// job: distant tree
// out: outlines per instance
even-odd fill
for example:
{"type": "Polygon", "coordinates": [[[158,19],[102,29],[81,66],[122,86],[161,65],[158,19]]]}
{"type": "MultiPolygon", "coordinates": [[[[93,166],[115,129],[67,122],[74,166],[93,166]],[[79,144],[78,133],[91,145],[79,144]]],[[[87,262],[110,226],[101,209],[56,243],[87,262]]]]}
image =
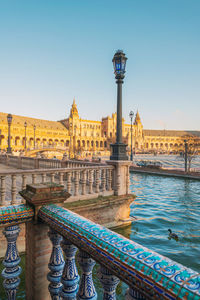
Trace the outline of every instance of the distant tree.
{"type": "Polygon", "coordinates": [[[180,153],[182,158],[183,158],[185,166],[185,172],[190,172],[192,161],[194,161],[196,158],[198,154],[200,145],[200,140],[197,140],[197,142],[194,142],[194,140],[190,138],[186,138],[188,139],[184,139],[184,151],[180,153]]]}

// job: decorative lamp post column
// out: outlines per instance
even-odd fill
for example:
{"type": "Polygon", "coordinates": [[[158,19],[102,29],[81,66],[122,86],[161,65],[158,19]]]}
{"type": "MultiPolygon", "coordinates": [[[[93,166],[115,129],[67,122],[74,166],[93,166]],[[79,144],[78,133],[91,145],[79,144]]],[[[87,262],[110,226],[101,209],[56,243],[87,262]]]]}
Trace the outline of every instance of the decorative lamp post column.
{"type": "Polygon", "coordinates": [[[185,151],[184,155],[185,163],[185,172],[187,172],[188,166],[187,168],[188,156],[188,145],[187,140],[184,140],[185,146],[185,151]]]}
{"type": "Polygon", "coordinates": [[[25,130],[25,142],[24,147],[26,151],[26,133],[27,123],[26,120],[24,124],[25,130]]]}
{"type": "Polygon", "coordinates": [[[10,154],[12,153],[11,142],[10,127],[11,127],[12,119],[12,115],[10,114],[7,115],[8,129],[8,142],[7,153],[10,154]]]}
{"type": "Polygon", "coordinates": [[[134,114],[133,111],[130,111],[129,116],[131,120],[131,153],[130,160],[133,161],[133,153],[132,138],[132,132],[133,118],[134,114]]]}
{"type": "Polygon", "coordinates": [[[33,126],[34,130],[34,150],[35,148],[35,137],[36,125],[33,126]]]}
{"type": "Polygon", "coordinates": [[[110,156],[110,160],[128,160],[128,157],[126,153],[126,145],[122,141],[122,88],[123,80],[125,76],[125,71],[126,61],[127,59],[125,55],[122,50],[118,50],[115,54],[112,61],[113,62],[115,78],[116,78],[117,88],[117,119],[116,138],[116,142],[115,144],[111,144],[112,151],[112,155],[110,156]]]}

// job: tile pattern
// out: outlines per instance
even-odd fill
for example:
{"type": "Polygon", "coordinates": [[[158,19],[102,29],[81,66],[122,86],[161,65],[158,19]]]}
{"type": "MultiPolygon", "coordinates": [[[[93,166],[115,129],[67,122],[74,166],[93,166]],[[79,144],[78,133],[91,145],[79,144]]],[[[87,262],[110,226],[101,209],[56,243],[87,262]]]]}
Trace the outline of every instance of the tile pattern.
{"type": "Polygon", "coordinates": [[[19,204],[21,205],[13,205],[0,207],[0,226],[3,225],[14,223],[19,223],[27,221],[31,219],[34,215],[34,210],[31,206],[23,204],[19,204]]]}
{"type": "Polygon", "coordinates": [[[139,292],[148,299],[183,299],[200,300],[200,275],[196,272],[157,253],[115,233],[78,215],[53,204],[44,206],[40,210],[38,216],[52,228],[68,239],[79,248],[87,252],[92,258],[108,267],[112,273],[128,284],[131,288],[139,292]]]}

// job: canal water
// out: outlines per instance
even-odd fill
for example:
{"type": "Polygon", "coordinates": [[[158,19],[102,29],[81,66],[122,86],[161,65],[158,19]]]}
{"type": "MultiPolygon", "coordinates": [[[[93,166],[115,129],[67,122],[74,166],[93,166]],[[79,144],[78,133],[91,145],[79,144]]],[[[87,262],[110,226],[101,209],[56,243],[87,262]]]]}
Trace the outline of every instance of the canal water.
{"type": "MultiPolygon", "coordinates": [[[[152,154],[138,154],[133,156],[133,163],[136,164],[139,162],[144,161],[149,162],[149,161],[162,163],[161,164],[163,168],[176,169],[184,170],[184,158],[179,155],[156,155],[156,156],[152,154]]],[[[200,171],[200,157],[199,155],[197,156],[193,156],[191,162],[190,170],[193,171],[200,171]]]]}
{"type": "Polygon", "coordinates": [[[134,241],[176,261],[199,272],[200,272],[200,185],[200,181],[194,180],[160,176],[156,176],[134,173],[130,173],[130,192],[136,194],[137,198],[131,205],[131,215],[136,219],[131,225],[125,228],[116,231],[134,241]],[[168,233],[169,228],[179,236],[178,241],[169,238],[168,233]]]}
{"type": "MultiPolygon", "coordinates": [[[[155,251],[176,261],[199,272],[200,272],[200,185],[200,181],[178,178],[131,173],[130,176],[130,189],[137,197],[135,201],[131,204],[131,215],[134,219],[133,223],[129,226],[115,230],[120,234],[155,251]],[[179,236],[179,240],[169,239],[168,232],[169,228],[179,236]]],[[[24,256],[21,256],[23,272],[21,276],[21,281],[20,288],[17,299],[25,299],[25,291],[24,256]]],[[[95,286],[99,296],[98,299],[102,299],[102,290],[96,275],[97,266],[94,267],[94,278],[95,286]]],[[[124,294],[126,289],[125,284],[120,283],[117,292],[117,300],[124,300],[124,294]]],[[[0,278],[0,300],[6,299],[4,292],[2,290],[2,281],[0,278]]],[[[0,268],[3,266],[0,263],[0,268]]]]}

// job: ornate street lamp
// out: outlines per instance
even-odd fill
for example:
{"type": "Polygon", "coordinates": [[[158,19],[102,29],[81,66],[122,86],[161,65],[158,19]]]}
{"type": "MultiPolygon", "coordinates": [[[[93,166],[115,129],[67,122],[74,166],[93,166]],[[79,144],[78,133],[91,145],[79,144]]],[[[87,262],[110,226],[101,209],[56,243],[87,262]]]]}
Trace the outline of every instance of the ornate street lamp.
{"type": "Polygon", "coordinates": [[[10,154],[12,153],[11,142],[10,127],[11,127],[12,119],[12,115],[10,114],[7,115],[8,129],[8,142],[7,153],[10,154]]]}
{"type": "Polygon", "coordinates": [[[111,144],[112,151],[112,155],[110,157],[111,160],[128,160],[128,157],[126,153],[126,145],[122,141],[122,88],[123,80],[125,76],[125,72],[126,62],[127,59],[125,55],[122,50],[118,50],[115,54],[112,61],[113,62],[115,78],[116,78],[117,88],[117,121],[116,136],[116,140],[115,144],[111,144]]]}
{"type": "Polygon", "coordinates": [[[25,130],[25,142],[24,147],[26,151],[26,133],[27,123],[26,120],[24,124],[25,130]]]}
{"type": "Polygon", "coordinates": [[[35,141],[35,137],[36,125],[33,126],[34,132],[34,150],[35,148],[35,143],[36,145],[35,141]]]}
{"type": "Polygon", "coordinates": [[[133,156],[132,141],[132,130],[133,120],[134,112],[132,111],[130,111],[129,116],[131,120],[131,153],[130,160],[133,161],[133,156]]]}

